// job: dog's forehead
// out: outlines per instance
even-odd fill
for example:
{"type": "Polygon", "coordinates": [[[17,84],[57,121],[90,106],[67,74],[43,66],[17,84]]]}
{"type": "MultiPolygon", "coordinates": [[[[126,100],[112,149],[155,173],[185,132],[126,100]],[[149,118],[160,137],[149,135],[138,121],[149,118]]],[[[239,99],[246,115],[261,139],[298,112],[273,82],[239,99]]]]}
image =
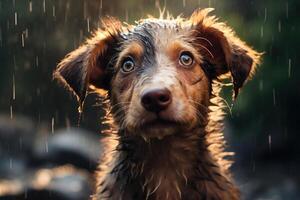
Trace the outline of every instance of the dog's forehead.
{"type": "Polygon", "coordinates": [[[153,49],[158,46],[163,45],[166,43],[175,39],[182,38],[187,35],[187,31],[189,27],[183,25],[180,21],[176,20],[151,19],[147,19],[137,24],[134,28],[124,35],[126,39],[125,43],[129,43],[133,41],[137,41],[139,42],[148,49],[150,48],[153,49]]]}

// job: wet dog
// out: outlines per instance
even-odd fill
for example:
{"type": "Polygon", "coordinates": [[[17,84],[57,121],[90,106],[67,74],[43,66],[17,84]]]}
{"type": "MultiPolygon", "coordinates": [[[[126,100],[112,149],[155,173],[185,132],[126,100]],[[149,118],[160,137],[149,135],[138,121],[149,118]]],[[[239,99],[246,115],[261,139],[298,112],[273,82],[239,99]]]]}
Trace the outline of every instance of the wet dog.
{"type": "Polygon", "coordinates": [[[109,105],[108,121],[110,128],[104,143],[106,152],[101,161],[96,176],[97,182],[96,191],[92,198],[96,200],[109,199],[137,200],[141,199],[164,200],[198,200],[202,199],[217,200],[235,200],[240,198],[239,192],[233,181],[229,171],[231,161],[226,159],[231,153],[224,151],[224,141],[222,132],[223,106],[219,93],[223,78],[231,78],[235,98],[247,79],[252,76],[259,61],[260,55],[240,40],[230,28],[224,23],[219,22],[216,17],[208,15],[211,9],[196,10],[189,18],[149,18],[141,20],[135,25],[126,25],[114,19],[110,18],[103,20],[102,27],[80,47],[69,54],[60,62],[54,75],[77,96],[81,106],[89,88],[105,90],[109,105]]]}

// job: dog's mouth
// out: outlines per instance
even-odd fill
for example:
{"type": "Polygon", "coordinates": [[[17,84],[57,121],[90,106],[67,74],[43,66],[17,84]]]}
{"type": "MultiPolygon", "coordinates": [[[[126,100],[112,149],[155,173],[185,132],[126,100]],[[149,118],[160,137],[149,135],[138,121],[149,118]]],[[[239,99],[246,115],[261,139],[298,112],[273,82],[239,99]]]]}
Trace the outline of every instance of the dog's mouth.
{"type": "Polygon", "coordinates": [[[139,128],[143,129],[152,128],[163,128],[174,127],[182,125],[182,123],[177,121],[164,119],[160,118],[156,118],[156,119],[149,121],[147,121],[139,125],[139,128]]]}

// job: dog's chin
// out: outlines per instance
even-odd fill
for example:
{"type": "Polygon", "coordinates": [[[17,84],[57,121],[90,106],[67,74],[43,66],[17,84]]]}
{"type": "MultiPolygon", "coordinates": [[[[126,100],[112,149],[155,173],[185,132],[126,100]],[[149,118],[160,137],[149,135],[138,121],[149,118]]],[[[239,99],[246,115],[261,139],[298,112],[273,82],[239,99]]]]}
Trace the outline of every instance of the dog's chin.
{"type": "Polygon", "coordinates": [[[137,134],[139,134],[146,140],[153,138],[162,139],[166,137],[167,136],[175,134],[182,128],[183,124],[179,122],[172,121],[159,119],[155,119],[157,120],[154,120],[141,124],[136,128],[137,134]]]}

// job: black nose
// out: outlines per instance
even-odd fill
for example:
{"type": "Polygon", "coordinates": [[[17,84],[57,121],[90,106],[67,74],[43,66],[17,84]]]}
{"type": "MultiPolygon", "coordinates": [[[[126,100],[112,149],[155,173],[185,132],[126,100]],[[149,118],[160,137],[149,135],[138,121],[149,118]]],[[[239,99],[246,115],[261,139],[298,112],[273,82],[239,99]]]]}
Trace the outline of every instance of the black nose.
{"type": "Polygon", "coordinates": [[[154,89],[152,90],[147,91],[142,95],[141,102],[145,109],[151,112],[159,112],[166,109],[170,104],[172,100],[172,97],[170,91],[167,89],[154,89]]]}

